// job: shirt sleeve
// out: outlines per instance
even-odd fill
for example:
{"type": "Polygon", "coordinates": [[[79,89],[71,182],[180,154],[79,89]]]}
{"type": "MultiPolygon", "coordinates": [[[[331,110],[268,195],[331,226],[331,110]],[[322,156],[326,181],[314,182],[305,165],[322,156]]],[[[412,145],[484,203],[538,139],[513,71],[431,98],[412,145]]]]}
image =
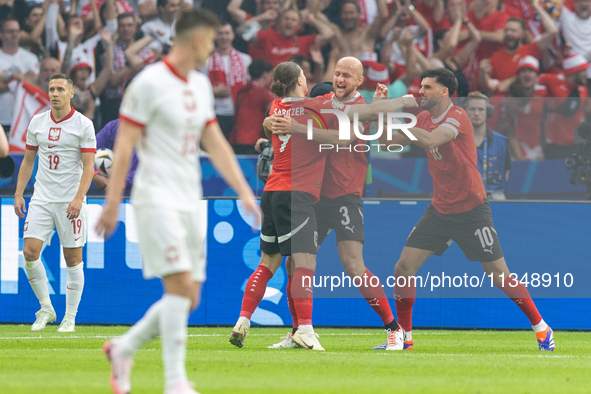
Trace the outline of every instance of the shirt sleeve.
{"type": "Polygon", "coordinates": [[[454,133],[454,139],[458,137],[459,134],[466,134],[466,130],[465,123],[470,122],[465,111],[458,109],[454,107],[446,115],[443,122],[440,125],[440,127],[445,127],[451,129],[454,133]]]}
{"type": "Polygon", "coordinates": [[[150,89],[149,81],[140,77],[133,81],[128,87],[125,92],[120,110],[120,119],[122,120],[143,128],[148,123],[152,109],[152,102],[150,99],[152,96],[150,89]]]}
{"type": "Polygon", "coordinates": [[[82,153],[89,152],[96,152],[97,143],[95,135],[95,131],[92,122],[88,122],[86,126],[80,141],[80,148],[82,153]]]}
{"type": "Polygon", "coordinates": [[[26,134],[26,149],[28,150],[32,150],[37,151],[38,149],[38,142],[36,138],[36,135],[31,131],[33,127],[32,126],[35,122],[34,118],[30,123],[26,134]]]}
{"type": "Polygon", "coordinates": [[[115,137],[119,121],[115,120],[108,123],[96,136],[96,143],[97,149],[102,149],[104,148],[113,149],[115,137]]]}

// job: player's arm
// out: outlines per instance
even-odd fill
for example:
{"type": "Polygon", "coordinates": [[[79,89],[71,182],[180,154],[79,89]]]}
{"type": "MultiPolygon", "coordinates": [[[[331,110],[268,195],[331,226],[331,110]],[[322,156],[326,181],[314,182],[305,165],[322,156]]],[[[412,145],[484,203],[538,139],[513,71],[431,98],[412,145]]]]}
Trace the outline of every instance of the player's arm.
{"type": "MultiPolygon", "coordinates": [[[[339,139],[339,130],[315,128],[312,129],[312,140],[321,144],[331,144],[343,147],[347,146],[357,139],[357,136],[352,131],[353,123],[349,123],[349,139],[339,139]]],[[[271,129],[274,134],[307,134],[308,130],[307,125],[300,124],[294,118],[275,117],[271,117],[272,121],[271,129]]]]}
{"type": "MultiPolygon", "coordinates": [[[[417,145],[425,149],[429,150],[434,149],[456,138],[457,132],[449,127],[442,125],[433,130],[431,133],[421,128],[415,127],[409,128],[409,130],[417,139],[417,141],[412,141],[417,145]]],[[[397,135],[401,135],[401,133],[397,133],[397,135]]],[[[407,138],[406,135],[402,137],[407,138]]]]}
{"type": "Polygon", "coordinates": [[[214,166],[228,184],[239,196],[247,213],[251,214],[256,216],[256,223],[258,226],[260,219],[260,212],[251,188],[248,185],[238,163],[232,148],[227,140],[224,136],[217,121],[214,121],[205,126],[201,138],[201,144],[204,149],[209,155],[210,159],[214,166]]]}
{"type": "Polygon", "coordinates": [[[359,121],[377,121],[380,113],[386,114],[390,112],[395,112],[403,108],[414,108],[418,106],[415,98],[409,94],[402,97],[385,100],[375,100],[370,104],[360,104],[352,105],[349,114],[350,116],[357,112],[359,121]]]}
{"type": "Polygon", "coordinates": [[[115,230],[117,219],[119,202],[120,202],[134,147],[136,143],[142,134],[143,126],[126,121],[122,119],[119,125],[119,131],[116,138],[114,148],[113,162],[110,173],[110,182],[111,186],[107,189],[106,200],[101,216],[96,226],[96,231],[100,234],[104,232],[107,237],[115,230]]]}
{"type": "Polygon", "coordinates": [[[9,150],[9,143],[7,139],[6,134],[2,126],[0,124],[0,158],[4,158],[4,157],[8,156],[9,150]]]}
{"type": "Polygon", "coordinates": [[[23,160],[20,167],[18,177],[16,189],[15,194],[15,204],[14,206],[16,215],[21,218],[25,218],[26,208],[24,199],[23,194],[27,184],[31,177],[34,166],[35,158],[38,150],[26,149],[23,160]]]}

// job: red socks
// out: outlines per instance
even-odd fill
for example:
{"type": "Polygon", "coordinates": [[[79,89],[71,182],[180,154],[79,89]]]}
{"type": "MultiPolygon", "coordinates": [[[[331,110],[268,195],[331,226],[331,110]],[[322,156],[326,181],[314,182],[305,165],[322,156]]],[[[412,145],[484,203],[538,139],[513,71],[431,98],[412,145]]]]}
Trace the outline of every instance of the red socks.
{"type": "Polygon", "coordinates": [[[250,277],[247,282],[243,298],[242,306],[240,314],[240,317],[245,317],[250,319],[252,315],[264,296],[268,281],[273,277],[273,274],[266,266],[260,265],[258,267],[250,277]]]}
{"type": "Polygon", "coordinates": [[[378,277],[376,277],[366,268],[363,276],[365,276],[363,284],[359,289],[362,295],[375,312],[379,315],[385,325],[391,323],[394,319],[390,305],[378,277]]]}
{"type": "Polygon", "coordinates": [[[312,324],[313,294],[312,282],[313,282],[314,271],[312,269],[301,267],[297,267],[294,271],[291,289],[291,293],[293,297],[294,309],[297,316],[299,326],[312,324]]]}
{"type": "Polygon", "coordinates": [[[410,281],[408,276],[405,276],[406,281],[400,280],[396,277],[398,283],[407,285],[403,287],[396,286],[394,292],[398,324],[406,331],[412,331],[412,309],[415,301],[416,293],[416,284],[415,280],[410,281]]]}
{"type": "Polygon", "coordinates": [[[286,288],[286,292],[288,303],[289,310],[291,314],[293,323],[293,328],[296,329],[298,328],[298,320],[294,302],[294,300],[292,297],[291,291],[292,279],[292,275],[288,273],[288,282],[286,288]]]}
{"type": "Polygon", "coordinates": [[[501,289],[509,298],[517,304],[522,311],[528,318],[532,326],[537,325],[542,319],[526,287],[522,283],[511,277],[505,279],[503,287],[501,289]]]}

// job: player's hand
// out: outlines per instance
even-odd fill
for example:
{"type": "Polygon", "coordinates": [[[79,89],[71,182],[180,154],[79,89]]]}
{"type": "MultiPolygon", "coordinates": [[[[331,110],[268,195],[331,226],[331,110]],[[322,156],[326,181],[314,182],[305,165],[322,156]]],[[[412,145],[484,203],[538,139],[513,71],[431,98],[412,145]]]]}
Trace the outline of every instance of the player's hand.
{"type": "Polygon", "coordinates": [[[81,199],[75,198],[69,205],[66,212],[68,220],[77,219],[80,214],[83,202],[83,199],[81,199]]]}
{"type": "Polygon", "coordinates": [[[256,152],[260,154],[262,151],[261,145],[266,142],[268,142],[268,139],[264,138],[259,138],[255,144],[254,148],[256,152]]]}
{"type": "Polygon", "coordinates": [[[291,117],[279,117],[275,118],[272,125],[270,129],[271,130],[273,134],[291,134],[292,132],[292,121],[291,117]]]}
{"type": "Polygon", "coordinates": [[[273,21],[277,19],[278,15],[276,11],[272,9],[270,9],[266,11],[261,15],[261,21],[273,21]]]}
{"type": "Polygon", "coordinates": [[[373,97],[374,99],[379,98],[387,98],[389,93],[388,87],[386,85],[379,83],[378,83],[376,87],[376,90],[373,97]]]}
{"type": "Polygon", "coordinates": [[[21,196],[15,196],[15,200],[14,207],[16,215],[20,218],[25,218],[26,208],[25,202],[23,197],[21,196]]]}
{"type": "Polygon", "coordinates": [[[282,117],[282,115],[278,114],[273,114],[273,115],[266,117],[263,122],[263,125],[266,129],[271,130],[274,123],[275,119],[282,117]]]}
{"type": "Polygon", "coordinates": [[[414,108],[418,107],[418,105],[416,99],[413,95],[407,94],[403,96],[402,97],[404,105],[404,108],[414,108]]]}
{"type": "Polygon", "coordinates": [[[255,219],[253,229],[259,229],[261,221],[261,216],[260,207],[257,203],[253,194],[250,188],[247,192],[243,193],[239,196],[245,211],[248,216],[253,215],[255,219]]]}
{"type": "Polygon", "coordinates": [[[214,97],[219,98],[229,97],[231,93],[231,88],[226,85],[219,84],[214,87],[213,86],[213,91],[214,97]]]}
{"type": "Polygon", "coordinates": [[[105,239],[110,237],[116,229],[117,225],[118,209],[118,204],[112,203],[108,199],[103,207],[103,211],[95,227],[95,232],[100,235],[100,234],[104,234],[105,239]]]}

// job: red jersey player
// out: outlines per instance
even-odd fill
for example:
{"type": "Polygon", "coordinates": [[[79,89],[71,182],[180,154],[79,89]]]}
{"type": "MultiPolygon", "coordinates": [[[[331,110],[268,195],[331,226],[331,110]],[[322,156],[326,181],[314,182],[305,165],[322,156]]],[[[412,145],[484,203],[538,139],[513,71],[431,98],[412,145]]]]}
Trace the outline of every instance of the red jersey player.
{"type": "MultiPolygon", "coordinates": [[[[433,69],[425,72],[421,78],[421,107],[426,110],[417,115],[417,125],[409,130],[417,139],[414,143],[427,150],[430,172],[434,181],[434,192],[432,201],[424,215],[411,232],[395,268],[395,275],[406,279],[396,282],[406,284],[395,288],[396,307],[398,320],[405,331],[405,349],[413,348],[412,333],[412,308],[415,301],[416,288],[409,276],[413,276],[430,256],[442,254],[454,240],[470,261],[479,261],[488,275],[493,275],[493,283],[515,302],[528,317],[537,337],[540,350],[554,350],[553,332],[540,315],[525,286],[511,277],[500,247],[485,190],[477,166],[477,153],[472,125],[464,109],[453,104],[450,98],[457,88],[457,79],[448,69],[433,69]]],[[[393,140],[402,145],[412,143],[407,137],[398,133],[393,140]]]]}
{"type": "MultiPolygon", "coordinates": [[[[383,321],[388,337],[387,350],[403,350],[403,335],[391,312],[390,305],[379,281],[373,280],[374,276],[365,266],[362,255],[364,239],[361,197],[367,171],[367,163],[365,153],[355,150],[357,137],[344,141],[338,139],[338,125],[336,116],[328,117],[328,130],[314,129],[312,138],[321,144],[337,145],[348,148],[331,150],[327,157],[320,200],[315,207],[320,245],[332,229],[335,230],[339,255],[343,266],[350,277],[362,277],[364,284],[359,289],[366,300],[383,321]]],[[[383,100],[367,105],[356,90],[363,81],[363,66],[357,58],[346,57],[339,60],[336,65],[333,80],[334,92],[317,98],[320,102],[319,108],[338,109],[347,114],[357,113],[360,120],[373,120],[379,112],[392,111],[403,107],[404,103],[416,105],[414,100],[403,99],[383,100]]],[[[265,122],[270,122],[273,134],[289,132],[294,135],[307,133],[307,127],[302,124],[297,124],[280,117],[270,117],[265,122]]],[[[291,280],[288,280],[287,295],[294,322],[294,333],[297,326],[298,316],[294,314],[290,293],[291,280]]],[[[270,347],[293,347],[290,333],[284,340],[270,347]]],[[[370,123],[364,123],[365,132],[369,131],[370,123]]],[[[289,272],[289,258],[285,263],[289,272]]]]}
{"type": "MultiPolygon", "coordinates": [[[[318,152],[318,144],[302,135],[278,134],[271,137],[275,156],[272,172],[267,180],[261,200],[261,208],[263,212],[263,221],[261,229],[261,262],[259,266],[247,281],[240,316],[230,335],[230,343],[238,347],[242,347],[250,326],[250,318],[264,295],[267,283],[281,264],[282,256],[291,256],[294,262],[293,287],[293,305],[298,317],[298,329],[292,338],[302,348],[314,350],[323,350],[312,327],[312,281],[316,264],[316,253],[318,236],[314,205],[318,201],[322,184],[326,154],[318,152]]],[[[298,119],[304,116],[303,98],[308,92],[306,79],[300,67],[294,62],[285,62],[278,65],[273,72],[272,92],[283,98],[275,100],[269,112],[283,117],[298,119]]]]}

